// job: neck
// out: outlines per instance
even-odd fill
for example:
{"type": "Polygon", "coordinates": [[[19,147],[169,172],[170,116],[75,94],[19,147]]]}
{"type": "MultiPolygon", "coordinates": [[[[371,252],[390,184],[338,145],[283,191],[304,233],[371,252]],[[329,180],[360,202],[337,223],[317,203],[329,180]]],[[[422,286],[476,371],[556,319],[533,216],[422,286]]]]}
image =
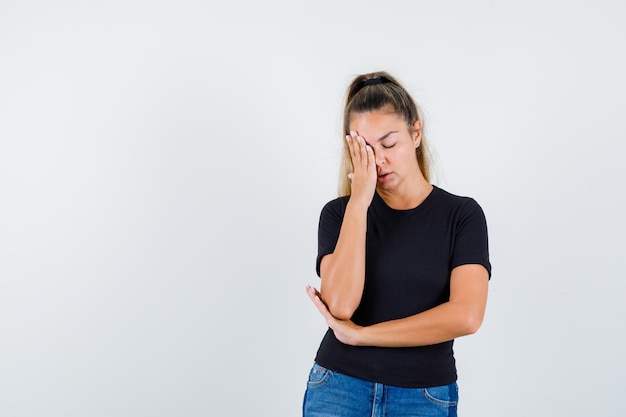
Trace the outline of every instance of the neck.
{"type": "Polygon", "coordinates": [[[414,208],[420,205],[432,191],[433,187],[430,183],[428,183],[421,174],[415,180],[396,189],[392,190],[377,189],[378,193],[388,206],[397,210],[406,210],[414,208]]]}

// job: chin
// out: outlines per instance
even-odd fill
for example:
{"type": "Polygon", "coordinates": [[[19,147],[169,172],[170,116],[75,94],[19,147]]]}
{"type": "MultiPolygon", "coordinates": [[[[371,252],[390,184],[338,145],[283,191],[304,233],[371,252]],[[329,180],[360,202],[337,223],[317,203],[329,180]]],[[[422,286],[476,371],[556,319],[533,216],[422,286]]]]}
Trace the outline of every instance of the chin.
{"type": "Polygon", "coordinates": [[[391,191],[396,188],[395,185],[390,182],[383,182],[385,183],[380,183],[377,187],[377,189],[387,191],[391,191]]]}

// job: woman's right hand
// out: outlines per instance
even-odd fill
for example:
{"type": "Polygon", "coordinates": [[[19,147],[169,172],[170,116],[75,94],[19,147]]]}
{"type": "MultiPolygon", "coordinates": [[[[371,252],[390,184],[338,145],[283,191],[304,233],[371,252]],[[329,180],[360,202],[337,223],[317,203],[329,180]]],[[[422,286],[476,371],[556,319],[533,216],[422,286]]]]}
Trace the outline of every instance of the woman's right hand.
{"type": "Polygon", "coordinates": [[[368,206],[370,206],[376,189],[377,173],[373,149],[356,132],[352,132],[346,138],[354,170],[349,175],[351,182],[351,194],[342,220],[340,232],[333,252],[323,257],[320,264],[321,285],[320,290],[329,312],[334,317],[340,320],[349,320],[360,304],[364,289],[365,273],[365,256],[368,206]]]}
{"type": "Polygon", "coordinates": [[[351,181],[351,195],[350,200],[359,203],[364,204],[367,208],[371,203],[376,188],[377,178],[377,171],[374,153],[372,147],[367,145],[363,137],[356,132],[351,132],[346,138],[351,157],[353,168],[353,172],[348,175],[351,181]]]}

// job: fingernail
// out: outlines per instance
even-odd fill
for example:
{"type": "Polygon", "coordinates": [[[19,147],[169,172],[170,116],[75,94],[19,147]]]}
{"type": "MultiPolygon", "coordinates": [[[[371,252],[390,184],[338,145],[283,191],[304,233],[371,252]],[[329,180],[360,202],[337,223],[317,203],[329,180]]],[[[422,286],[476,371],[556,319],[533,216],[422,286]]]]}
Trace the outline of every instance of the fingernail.
{"type": "Polygon", "coordinates": [[[354,131],[350,131],[350,135],[353,136],[357,136],[357,133],[354,131]]]}
{"type": "Polygon", "coordinates": [[[350,135],[346,135],[346,138],[347,142],[350,142],[351,136],[350,135]]]}

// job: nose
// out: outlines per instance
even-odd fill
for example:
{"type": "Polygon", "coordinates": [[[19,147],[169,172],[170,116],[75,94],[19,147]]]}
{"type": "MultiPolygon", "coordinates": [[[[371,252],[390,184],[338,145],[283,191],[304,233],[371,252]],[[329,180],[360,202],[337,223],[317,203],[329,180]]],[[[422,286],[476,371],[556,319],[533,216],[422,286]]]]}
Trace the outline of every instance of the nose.
{"type": "Polygon", "coordinates": [[[384,156],[379,154],[376,154],[375,157],[375,162],[377,166],[380,166],[384,164],[385,162],[384,156]]]}

